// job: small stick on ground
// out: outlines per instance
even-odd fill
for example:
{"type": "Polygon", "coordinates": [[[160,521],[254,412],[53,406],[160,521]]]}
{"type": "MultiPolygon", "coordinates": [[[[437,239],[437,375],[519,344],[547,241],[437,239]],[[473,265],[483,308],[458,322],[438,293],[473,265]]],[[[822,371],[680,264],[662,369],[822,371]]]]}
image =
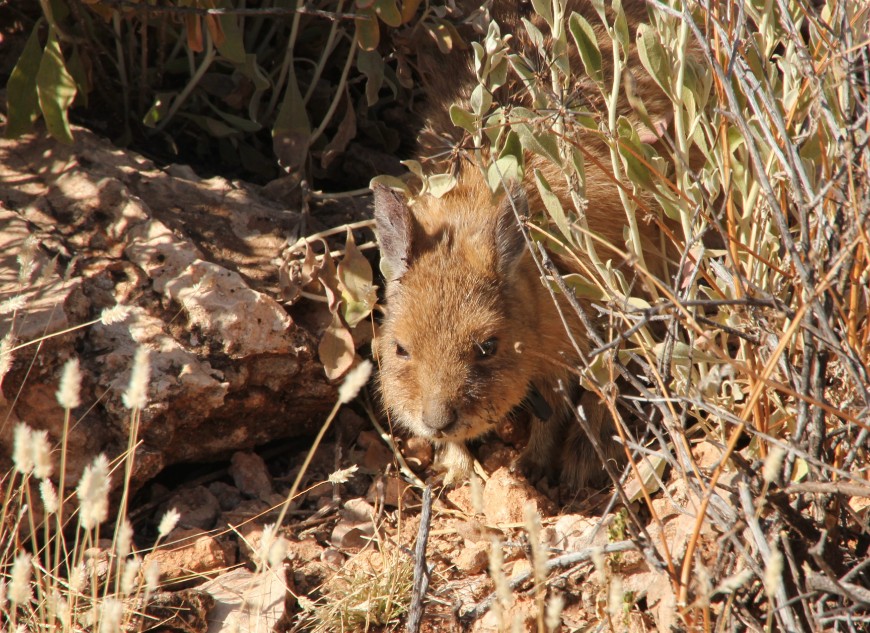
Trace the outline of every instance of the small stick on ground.
{"type": "Polygon", "coordinates": [[[409,611],[407,629],[408,633],[419,633],[424,611],[424,600],[427,590],[432,569],[426,564],[426,549],[430,528],[432,495],[430,486],[426,486],[423,493],[422,504],[422,510],[414,554],[415,560],[413,583],[413,589],[409,611]]]}

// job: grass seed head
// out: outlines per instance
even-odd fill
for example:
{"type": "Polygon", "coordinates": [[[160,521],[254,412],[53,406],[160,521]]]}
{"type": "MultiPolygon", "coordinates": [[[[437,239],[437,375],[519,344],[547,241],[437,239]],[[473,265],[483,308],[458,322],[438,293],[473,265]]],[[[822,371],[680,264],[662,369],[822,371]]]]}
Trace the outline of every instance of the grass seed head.
{"type": "Polygon", "coordinates": [[[132,549],[133,528],[129,520],[126,517],[121,523],[116,539],[115,546],[115,551],[120,558],[126,558],[130,553],[132,549]]]}
{"type": "Polygon", "coordinates": [[[123,403],[127,408],[141,410],[147,406],[148,402],[148,397],[147,393],[150,376],[149,350],[145,347],[141,346],[136,349],[128,388],[122,396],[123,403]]]}
{"type": "Polygon", "coordinates": [[[12,349],[15,345],[14,338],[11,330],[0,341],[0,386],[2,386],[3,379],[11,368],[14,357],[12,349]]]}
{"type": "Polygon", "coordinates": [[[136,588],[141,566],[140,560],[136,558],[129,558],[124,564],[124,568],[121,583],[121,590],[123,594],[128,595],[133,594],[136,588]]]}
{"type": "Polygon", "coordinates": [[[104,309],[101,313],[100,320],[103,325],[107,326],[124,322],[131,312],[130,306],[118,304],[115,307],[104,309]]]}
{"type": "Polygon", "coordinates": [[[8,599],[13,607],[22,606],[29,602],[32,596],[31,577],[32,570],[31,557],[29,553],[19,552],[16,556],[13,563],[8,588],[8,599]]]}
{"type": "Polygon", "coordinates": [[[120,633],[122,621],[124,614],[124,606],[123,602],[115,598],[107,598],[101,603],[99,633],[120,633]]]}
{"type": "Polygon", "coordinates": [[[77,488],[77,494],[79,499],[80,511],[79,515],[81,523],[85,529],[92,529],[107,519],[109,508],[108,498],[110,487],[109,462],[105,455],[100,454],[93,462],[85,468],[77,488]]]}
{"type": "Polygon", "coordinates": [[[32,448],[33,472],[36,477],[40,479],[48,479],[51,475],[53,471],[53,465],[51,457],[51,444],[46,430],[41,430],[32,432],[32,448]]]}
{"type": "Polygon", "coordinates": [[[158,528],[158,535],[162,538],[168,535],[176,526],[181,516],[179,512],[174,508],[167,510],[161,519],[158,528]]]}
{"type": "Polygon", "coordinates": [[[768,598],[772,599],[783,581],[782,573],[783,571],[783,556],[774,544],[771,548],[771,554],[764,571],[763,581],[765,590],[768,598]]]}
{"type": "Polygon", "coordinates": [[[368,381],[372,370],[372,366],[371,362],[366,360],[359,364],[349,372],[339,389],[339,403],[346,404],[355,398],[359,391],[368,381]]]}
{"type": "Polygon", "coordinates": [[[16,470],[23,475],[28,475],[32,472],[34,467],[33,458],[33,430],[25,423],[19,423],[15,428],[14,432],[12,460],[16,470]]]}
{"type": "Polygon", "coordinates": [[[58,402],[64,409],[73,409],[81,405],[80,394],[81,381],[82,377],[78,358],[74,358],[69,359],[64,366],[61,377],[59,388],[56,394],[58,402]]]}
{"type": "Polygon", "coordinates": [[[40,483],[40,494],[45,510],[46,514],[53,514],[57,512],[59,508],[59,502],[57,492],[53,484],[50,479],[43,479],[40,483]]]}

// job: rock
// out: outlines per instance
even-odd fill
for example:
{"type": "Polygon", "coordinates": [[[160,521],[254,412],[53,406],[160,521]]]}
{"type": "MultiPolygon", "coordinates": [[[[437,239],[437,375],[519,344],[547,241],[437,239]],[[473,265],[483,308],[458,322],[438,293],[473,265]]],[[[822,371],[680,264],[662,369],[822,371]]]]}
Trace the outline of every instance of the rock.
{"type": "Polygon", "coordinates": [[[518,455],[517,451],[499,442],[493,442],[481,447],[479,454],[480,460],[485,471],[493,473],[503,468],[510,468],[512,464],[516,461],[518,455]]]}
{"type": "Polygon", "coordinates": [[[590,518],[583,515],[561,515],[553,526],[554,536],[552,546],[566,552],[572,552],[596,545],[603,545],[607,543],[607,529],[598,529],[599,535],[595,542],[591,542],[591,536],[600,522],[599,518],[590,518]]]}
{"type": "Polygon", "coordinates": [[[283,574],[273,573],[264,573],[256,574],[244,568],[238,568],[217,577],[201,585],[198,589],[211,595],[215,602],[208,619],[208,633],[271,633],[284,613],[285,599],[287,588],[283,574]]]}
{"type": "Polygon", "coordinates": [[[209,483],[208,489],[217,499],[220,505],[222,511],[232,510],[238,506],[242,500],[241,492],[235,487],[220,481],[209,483]]]}
{"type": "Polygon", "coordinates": [[[407,507],[415,502],[412,486],[396,475],[386,475],[375,479],[372,483],[366,495],[366,500],[371,503],[383,503],[385,506],[394,508],[403,507],[407,507]]]}
{"type": "Polygon", "coordinates": [[[452,560],[458,570],[464,574],[477,574],[487,569],[489,562],[489,556],[490,544],[484,542],[472,543],[461,550],[458,556],[452,560]]]}
{"type": "Polygon", "coordinates": [[[213,528],[221,511],[218,499],[204,486],[197,486],[193,488],[183,488],[173,495],[170,500],[165,506],[164,511],[173,508],[180,513],[179,525],[190,528],[198,528],[204,530],[209,530],[213,528]]]}
{"type": "MultiPolygon", "coordinates": [[[[449,501],[467,515],[472,516],[476,513],[472,496],[471,486],[465,485],[448,489],[445,495],[449,501]]],[[[479,486],[484,486],[481,482],[479,486]]]]}
{"type": "Polygon", "coordinates": [[[66,481],[71,492],[86,465],[101,451],[113,460],[127,450],[130,415],[122,400],[136,347],[143,346],[151,350],[147,406],[142,412],[131,484],[132,491],[170,464],[224,459],[234,451],[315,432],[335,401],[335,388],[327,381],[316,350],[325,322],[315,316],[325,309],[314,302],[300,302],[289,312],[279,301],[278,267],[274,261],[299,217],[260,195],[256,187],[215,178],[201,179],[190,173],[169,174],[135,153],[118,149],[86,129],[74,128],[75,144],[66,147],[42,133],[0,140],[0,296],[20,302],[15,319],[0,318],[0,340],[13,329],[18,344],[51,335],[39,344],[16,350],[10,371],[0,381],[0,418],[9,421],[0,430],[0,473],[8,470],[11,434],[18,419],[48,430],[52,442],[59,444],[64,415],[55,398],[63,363],[77,354],[82,368],[81,406],[72,413],[81,419],[69,432],[66,481]],[[122,322],[96,322],[104,309],[124,304],[130,311],[122,322]]]}
{"type": "Polygon", "coordinates": [[[206,633],[209,629],[209,615],[215,604],[215,598],[208,593],[197,589],[169,592],[161,591],[151,595],[144,610],[144,623],[151,622],[159,622],[161,631],[176,633],[206,633]]]}
{"type": "Polygon", "coordinates": [[[340,518],[333,530],[329,541],[338,549],[355,549],[364,547],[375,533],[375,527],[373,521],[375,514],[374,508],[362,498],[347,500],[339,512],[340,518]]]}
{"type": "Polygon", "coordinates": [[[328,566],[336,569],[340,568],[347,558],[339,551],[333,548],[326,548],[321,555],[321,561],[328,566]]]}
{"type": "Polygon", "coordinates": [[[537,630],[536,618],[537,610],[536,604],[533,598],[521,598],[514,601],[502,614],[503,626],[501,624],[499,616],[494,610],[490,610],[482,617],[473,623],[471,629],[472,633],[499,633],[503,631],[532,631],[537,630]]]}
{"type": "Polygon", "coordinates": [[[553,502],[541,494],[523,478],[515,476],[509,472],[509,468],[503,467],[492,473],[484,488],[484,514],[489,525],[505,524],[523,524],[525,520],[525,508],[528,503],[542,517],[550,516],[556,511],[553,502]]]}
{"type": "Polygon", "coordinates": [[[272,481],[264,460],[257,453],[245,452],[235,452],[232,457],[229,472],[238,490],[246,496],[268,501],[273,492],[272,481]]]}
{"type": "Polygon", "coordinates": [[[309,563],[321,560],[327,550],[322,546],[313,538],[308,538],[300,540],[288,540],[287,547],[287,556],[294,561],[294,567],[301,567],[309,563]]]}
{"type": "Polygon", "coordinates": [[[165,584],[172,584],[174,580],[182,584],[197,581],[205,574],[225,569],[228,563],[224,550],[215,538],[203,530],[178,528],[171,532],[158,549],[146,555],[143,568],[147,568],[148,564],[156,561],[159,565],[161,581],[165,584]]]}

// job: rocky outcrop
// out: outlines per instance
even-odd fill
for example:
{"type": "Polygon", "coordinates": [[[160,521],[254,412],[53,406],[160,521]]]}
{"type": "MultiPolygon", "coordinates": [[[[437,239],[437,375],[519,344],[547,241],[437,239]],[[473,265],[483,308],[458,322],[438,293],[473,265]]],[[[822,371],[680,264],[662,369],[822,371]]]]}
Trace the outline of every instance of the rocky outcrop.
{"type": "Polygon", "coordinates": [[[82,366],[81,406],[73,410],[73,424],[68,439],[68,482],[75,482],[85,464],[101,451],[114,458],[126,449],[131,414],[122,401],[136,348],[149,347],[151,366],[148,406],[143,410],[133,480],[134,487],[173,463],[224,458],[236,451],[279,438],[306,434],[317,428],[336,397],[317,358],[317,343],[330,315],[315,304],[297,306],[292,314],[278,300],[277,258],[287,238],[299,224],[300,215],[263,196],[257,188],[217,178],[201,179],[183,166],[162,170],[141,156],[114,147],[87,130],[76,129],[74,146],[62,145],[41,134],[0,142],[0,336],[12,361],[0,383],[0,468],[6,471],[13,428],[19,420],[48,431],[52,440],[59,443],[64,415],[55,395],[64,363],[75,355],[82,366]],[[118,304],[128,307],[123,321],[100,316],[118,304]]]}

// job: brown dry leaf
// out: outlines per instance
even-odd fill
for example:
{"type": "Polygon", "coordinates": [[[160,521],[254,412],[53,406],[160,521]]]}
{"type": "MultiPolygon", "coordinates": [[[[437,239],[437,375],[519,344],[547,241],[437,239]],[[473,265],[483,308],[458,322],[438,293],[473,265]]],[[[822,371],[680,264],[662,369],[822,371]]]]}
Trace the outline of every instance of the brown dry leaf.
{"type": "Polygon", "coordinates": [[[303,288],[312,282],[317,280],[320,271],[322,267],[318,262],[310,243],[306,242],[306,249],[304,259],[302,263],[300,282],[303,288]]]}
{"type": "Polygon", "coordinates": [[[306,242],[304,259],[302,261],[296,260],[284,261],[279,268],[279,286],[283,300],[288,304],[292,304],[300,298],[303,289],[313,282],[317,281],[321,267],[310,244],[306,242]]]}
{"type": "Polygon", "coordinates": [[[207,15],[205,18],[207,27],[212,37],[212,39],[216,47],[221,47],[225,40],[225,35],[220,21],[220,17],[215,15],[207,15]]]}
{"type": "Polygon", "coordinates": [[[203,37],[201,21],[198,15],[189,15],[184,17],[186,25],[188,44],[189,49],[194,52],[203,52],[203,37]]]}
{"type": "Polygon", "coordinates": [[[341,293],[335,264],[330,254],[328,246],[325,241],[323,242],[325,250],[319,274],[319,280],[325,292],[328,302],[329,311],[336,314],[341,300],[341,293]]]}
{"type": "Polygon", "coordinates": [[[352,336],[337,313],[333,313],[332,323],[324,332],[318,347],[318,354],[327,376],[331,380],[336,380],[345,374],[352,365],[355,355],[355,350],[352,336]]]}

